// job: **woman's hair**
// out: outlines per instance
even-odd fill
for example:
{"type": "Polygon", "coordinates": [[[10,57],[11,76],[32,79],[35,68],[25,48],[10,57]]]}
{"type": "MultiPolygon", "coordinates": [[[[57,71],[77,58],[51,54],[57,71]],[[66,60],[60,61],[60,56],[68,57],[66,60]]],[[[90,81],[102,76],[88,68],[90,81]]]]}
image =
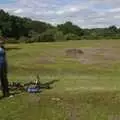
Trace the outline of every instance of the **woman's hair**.
{"type": "Polygon", "coordinates": [[[4,45],[2,45],[1,48],[5,49],[4,45]]]}
{"type": "Polygon", "coordinates": [[[5,44],[5,38],[1,36],[0,37],[0,44],[5,44]]]}

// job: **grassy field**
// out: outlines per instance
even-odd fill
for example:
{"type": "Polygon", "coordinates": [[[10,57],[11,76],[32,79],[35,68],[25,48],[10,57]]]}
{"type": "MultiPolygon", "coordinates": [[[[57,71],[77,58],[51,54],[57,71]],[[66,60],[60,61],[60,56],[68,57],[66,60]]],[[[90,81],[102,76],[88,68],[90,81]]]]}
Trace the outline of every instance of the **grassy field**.
{"type": "Polygon", "coordinates": [[[16,95],[12,98],[0,99],[0,120],[119,120],[120,118],[120,41],[116,40],[106,40],[96,41],[88,40],[86,41],[77,41],[50,43],[17,44],[15,45],[10,44],[6,46],[8,49],[8,53],[7,53],[9,65],[9,81],[14,81],[25,82],[30,81],[35,79],[36,75],[40,74],[40,80],[44,83],[49,82],[53,80],[59,80],[52,85],[53,88],[49,90],[42,90],[42,92],[38,94],[33,94],[23,93],[16,95]],[[83,53],[79,53],[79,50],[83,51],[83,53]],[[77,49],[75,52],[75,48],[77,49]]]}

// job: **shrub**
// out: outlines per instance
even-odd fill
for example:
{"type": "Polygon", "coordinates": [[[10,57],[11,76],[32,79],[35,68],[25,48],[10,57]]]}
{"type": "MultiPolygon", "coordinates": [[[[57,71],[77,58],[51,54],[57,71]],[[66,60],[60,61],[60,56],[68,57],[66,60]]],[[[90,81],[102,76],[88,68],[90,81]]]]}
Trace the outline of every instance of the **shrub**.
{"type": "Polygon", "coordinates": [[[80,40],[80,37],[78,35],[70,33],[69,33],[65,35],[65,39],[68,40],[80,40]]]}

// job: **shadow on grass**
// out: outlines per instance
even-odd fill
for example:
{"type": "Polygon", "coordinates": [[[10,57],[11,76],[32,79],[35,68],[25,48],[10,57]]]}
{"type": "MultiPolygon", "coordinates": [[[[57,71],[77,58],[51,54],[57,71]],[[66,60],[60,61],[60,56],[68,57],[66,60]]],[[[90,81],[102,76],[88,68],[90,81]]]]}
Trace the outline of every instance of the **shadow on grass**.
{"type": "Polygon", "coordinates": [[[11,92],[10,90],[10,93],[8,97],[4,97],[3,95],[0,96],[0,100],[4,100],[2,99],[8,98],[14,96],[18,94],[21,94],[23,92],[19,91],[13,91],[11,92]]]}
{"type": "Polygon", "coordinates": [[[15,50],[20,50],[22,48],[16,47],[6,47],[6,49],[5,47],[6,51],[15,50]]]}
{"type": "Polygon", "coordinates": [[[41,89],[52,89],[51,85],[55,83],[61,81],[59,80],[54,80],[44,83],[40,83],[41,89]]]}

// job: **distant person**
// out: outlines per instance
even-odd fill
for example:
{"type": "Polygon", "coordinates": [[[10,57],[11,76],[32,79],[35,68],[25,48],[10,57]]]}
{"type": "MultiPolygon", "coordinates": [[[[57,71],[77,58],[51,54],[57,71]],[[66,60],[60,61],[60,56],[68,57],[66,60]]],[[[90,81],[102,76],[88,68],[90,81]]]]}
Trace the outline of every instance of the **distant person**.
{"type": "Polygon", "coordinates": [[[8,97],[9,95],[8,81],[7,74],[7,65],[6,52],[4,46],[4,41],[3,39],[2,41],[0,37],[0,77],[2,91],[3,93],[3,97],[8,97]]]}

